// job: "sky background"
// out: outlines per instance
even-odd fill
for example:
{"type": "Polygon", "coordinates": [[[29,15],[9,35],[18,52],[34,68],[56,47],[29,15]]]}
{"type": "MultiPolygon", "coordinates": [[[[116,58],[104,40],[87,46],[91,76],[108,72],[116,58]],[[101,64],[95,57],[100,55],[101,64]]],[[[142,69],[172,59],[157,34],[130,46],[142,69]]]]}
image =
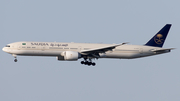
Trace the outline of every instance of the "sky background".
{"type": "Polygon", "coordinates": [[[20,41],[67,42],[98,43],[114,43],[131,42],[128,44],[143,45],[153,36],[166,24],[172,24],[171,29],[164,45],[165,48],[177,48],[170,53],[154,56],[137,59],[128,60],[112,59],[100,59],[95,61],[97,65],[94,67],[90,67],[80,64],[80,60],[73,62],[57,61],[55,57],[32,57],[18,56],[18,63],[14,63],[14,57],[0,50],[0,101],[180,101],[180,67],[179,63],[180,57],[179,49],[180,37],[180,1],[178,0],[88,0],[90,1],[82,0],[0,0],[0,48],[2,48],[9,43],[20,41]]]}

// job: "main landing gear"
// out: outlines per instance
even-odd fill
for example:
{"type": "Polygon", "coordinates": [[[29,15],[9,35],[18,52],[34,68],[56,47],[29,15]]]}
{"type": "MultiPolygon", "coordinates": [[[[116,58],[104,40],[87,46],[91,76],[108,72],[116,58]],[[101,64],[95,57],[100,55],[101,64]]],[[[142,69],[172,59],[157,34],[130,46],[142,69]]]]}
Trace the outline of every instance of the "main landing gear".
{"type": "Polygon", "coordinates": [[[81,61],[81,64],[88,65],[88,66],[91,66],[92,65],[92,66],[95,66],[96,65],[96,63],[92,62],[92,59],[91,58],[88,58],[86,57],[84,58],[84,61],[81,61]],[[89,59],[87,60],[87,59],[89,59]],[[89,61],[88,61],[89,60],[89,61]]]}
{"type": "Polygon", "coordinates": [[[87,65],[90,66],[90,65],[95,66],[97,64],[93,62],[83,61],[81,61],[81,64],[87,65]]]}

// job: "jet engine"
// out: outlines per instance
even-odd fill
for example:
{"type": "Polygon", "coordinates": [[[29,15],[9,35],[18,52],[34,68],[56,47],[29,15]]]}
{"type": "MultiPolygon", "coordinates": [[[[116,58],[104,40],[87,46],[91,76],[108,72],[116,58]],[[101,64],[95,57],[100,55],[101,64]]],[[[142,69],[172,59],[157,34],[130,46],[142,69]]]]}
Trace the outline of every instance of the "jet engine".
{"type": "Polygon", "coordinates": [[[59,60],[72,61],[77,61],[80,57],[81,59],[81,54],[77,52],[71,51],[65,51],[61,53],[61,56],[58,56],[57,59],[59,60]]]}

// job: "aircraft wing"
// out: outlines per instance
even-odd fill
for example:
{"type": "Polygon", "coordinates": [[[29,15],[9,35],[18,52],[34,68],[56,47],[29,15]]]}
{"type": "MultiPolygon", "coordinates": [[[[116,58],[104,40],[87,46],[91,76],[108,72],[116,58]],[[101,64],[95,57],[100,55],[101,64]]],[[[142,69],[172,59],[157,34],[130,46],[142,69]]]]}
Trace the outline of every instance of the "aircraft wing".
{"type": "Polygon", "coordinates": [[[115,47],[120,46],[128,43],[123,43],[121,44],[117,44],[103,47],[90,49],[88,50],[84,50],[80,51],[80,53],[88,55],[89,54],[93,54],[104,53],[108,51],[112,51],[112,49],[117,48],[115,47]]]}
{"type": "Polygon", "coordinates": [[[168,48],[164,49],[155,49],[150,51],[157,52],[170,52],[172,49],[176,49],[174,48],[168,48]]]}

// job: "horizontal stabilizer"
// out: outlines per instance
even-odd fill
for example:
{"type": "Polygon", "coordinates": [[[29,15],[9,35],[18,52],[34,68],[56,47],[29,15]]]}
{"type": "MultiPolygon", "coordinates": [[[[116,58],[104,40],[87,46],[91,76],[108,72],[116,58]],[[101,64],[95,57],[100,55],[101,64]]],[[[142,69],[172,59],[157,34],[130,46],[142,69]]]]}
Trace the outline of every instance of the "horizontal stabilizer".
{"type": "Polygon", "coordinates": [[[157,52],[169,52],[173,49],[176,49],[174,48],[170,48],[166,49],[155,49],[150,51],[157,52]]]}

